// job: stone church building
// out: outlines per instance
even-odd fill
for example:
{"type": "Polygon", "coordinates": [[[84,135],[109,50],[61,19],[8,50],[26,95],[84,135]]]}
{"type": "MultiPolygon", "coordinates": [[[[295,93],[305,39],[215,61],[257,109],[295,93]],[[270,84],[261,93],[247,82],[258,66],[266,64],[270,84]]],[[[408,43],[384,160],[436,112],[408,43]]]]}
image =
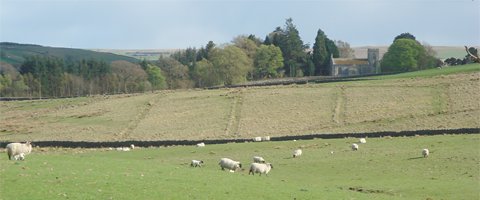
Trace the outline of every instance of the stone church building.
{"type": "Polygon", "coordinates": [[[356,76],[360,75],[364,75],[375,74],[380,73],[380,66],[379,59],[380,55],[379,53],[379,49],[368,49],[368,57],[364,59],[344,58],[331,58],[330,66],[331,68],[331,76],[336,77],[356,76]]]}

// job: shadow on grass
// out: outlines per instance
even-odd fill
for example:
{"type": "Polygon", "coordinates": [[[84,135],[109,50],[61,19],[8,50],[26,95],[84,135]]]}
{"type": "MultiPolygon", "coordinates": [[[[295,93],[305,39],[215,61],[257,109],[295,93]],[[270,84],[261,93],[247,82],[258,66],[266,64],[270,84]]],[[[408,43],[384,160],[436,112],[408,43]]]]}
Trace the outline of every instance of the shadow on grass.
{"type": "Polygon", "coordinates": [[[409,158],[406,160],[412,160],[425,158],[422,156],[418,156],[420,157],[415,157],[409,158]]]}

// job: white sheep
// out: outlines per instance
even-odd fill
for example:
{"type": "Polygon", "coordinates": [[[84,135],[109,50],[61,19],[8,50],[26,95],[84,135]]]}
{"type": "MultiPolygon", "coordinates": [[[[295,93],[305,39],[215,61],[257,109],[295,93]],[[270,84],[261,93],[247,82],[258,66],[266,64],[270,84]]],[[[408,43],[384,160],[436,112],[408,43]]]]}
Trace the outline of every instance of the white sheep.
{"type": "Polygon", "coordinates": [[[255,173],[259,173],[261,177],[261,174],[266,174],[264,175],[269,176],[267,175],[272,168],[273,170],[273,165],[270,163],[252,163],[250,167],[249,174],[255,175],[255,173]]]}
{"type": "Polygon", "coordinates": [[[270,141],[270,136],[265,136],[260,139],[263,141],[270,141]]]}
{"type": "Polygon", "coordinates": [[[201,142],[201,143],[196,144],[197,147],[205,147],[205,143],[201,142]]]}
{"type": "Polygon", "coordinates": [[[261,142],[262,140],[262,138],[260,137],[257,137],[253,138],[253,141],[256,142],[261,142]]]}
{"type": "Polygon", "coordinates": [[[232,160],[233,159],[226,158],[222,158],[219,163],[220,166],[222,170],[227,169],[229,169],[231,171],[236,171],[238,169],[242,168],[242,164],[240,162],[232,160]]]}
{"type": "Polygon", "coordinates": [[[25,158],[25,154],[23,153],[19,153],[21,154],[16,155],[13,157],[15,161],[16,160],[24,160],[25,158]]]}
{"type": "Polygon", "coordinates": [[[253,162],[256,163],[265,163],[265,159],[262,157],[258,156],[254,156],[253,158],[253,162]]]}
{"type": "Polygon", "coordinates": [[[295,151],[294,149],[293,156],[294,158],[297,157],[301,156],[303,152],[302,151],[301,149],[296,149],[295,151]]]}
{"type": "Polygon", "coordinates": [[[424,158],[428,157],[429,155],[429,150],[425,148],[425,149],[422,150],[422,154],[424,158]]]}
{"type": "Polygon", "coordinates": [[[26,155],[30,154],[32,149],[32,146],[30,142],[25,142],[27,143],[11,143],[6,146],[7,153],[9,158],[9,160],[15,159],[16,161],[19,157],[20,158],[23,160],[25,156],[26,155]]]}
{"type": "Polygon", "coordinates": [[[192,160],[191,163],[191,167],[203,167],[201,166],[205,163],[201,160],[192,160]]]}
{"type": "Polygon", "coordinates": [[[361,144],[365,144],[366,143],[366,139],[364,138],[360,138],[359,141],[361,144]]]}
{"type": "Polygon", "coordinates": [[[119,151],[129,151],[132,149],[128,147],[117,147],[116,150],[119,151]]]}
{"type": "Polygon", "coordinates": [[[353,151],[357,151],[359,148],[358,144],[354,143],[351,145],[351,147],[353,151]]]}
{"type": "Polygon", "coordinates": [[[136,148],[135,147],[134,144],[131,144],[130,147],[132,150],[136,148]]]}

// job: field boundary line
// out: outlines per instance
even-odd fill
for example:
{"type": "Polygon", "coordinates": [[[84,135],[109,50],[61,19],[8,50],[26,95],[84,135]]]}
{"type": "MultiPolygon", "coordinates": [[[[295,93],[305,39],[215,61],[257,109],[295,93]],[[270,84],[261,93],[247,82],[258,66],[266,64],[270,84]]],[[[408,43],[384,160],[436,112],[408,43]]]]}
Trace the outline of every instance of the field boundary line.
{"type": "MultiPolygon", "coordinates": [[[[195,145],[200,142],[204,142],[206,144],[217,144],[236,143],[253,142],[252,138],[246,139],[226,139],[204,140],[174,140],[152,141],[138,141],[134,140],[124,141],[110,141],[112,142],[105,141],[101,142],[87,141],[32,141],[32,144],[36,147],[52,147],[75,148],[96,148],[119,147],[131,146],[130,144],[140,147],[155,147],[166,146],[189,145],[195,145]]],[[[387,137],[425,136],[444,135],[475,134],[480,134],[480,128],[461,128],[457,129],[449,129],[427,130],[419,130],[401,131],[397,132],[393,131],[376,132],[362,133],[329,133],[304,135],[288,136],[270,137],[271,141],[286,141],[299,140],[324,139],[357,138],[366,137],[370,138],[387,137]]],[[[14,141],[0,141],[0,147],[3,148],[9,143],[14,141]]]]}

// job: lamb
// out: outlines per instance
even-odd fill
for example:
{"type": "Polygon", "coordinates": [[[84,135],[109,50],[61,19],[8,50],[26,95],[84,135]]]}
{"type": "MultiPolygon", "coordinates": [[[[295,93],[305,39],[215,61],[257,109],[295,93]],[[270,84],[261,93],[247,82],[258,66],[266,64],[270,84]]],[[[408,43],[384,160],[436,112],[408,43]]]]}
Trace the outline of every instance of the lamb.
{"type": "Polygon", "coordinates": [[[227,169],[228,169],[232,172],[233,170],[233,172],[237,170],[242,168],[242,164],[240,162],[232,160],[228,158],[222,158],[219,163],[220,166],[222,170],[227,169]]]}
{"type": "Polygon", "coordinates": [[[294,150],[293,154],[293,158],[298,157],[302,155],[302,150],[301,149],[298,149],[294,150]]]}
{"type": "Polygon", "coordinates": [[[197,147],[205,147],[205,143],[201,142],[201,143],[196,144],[197,147]]]}
{"type": "Polygon", "coordinates": [[[364,138],[360,138],[359,141],[361,144],[365,144],[366,143],[366,139],[364,138]]]}
{"type": "Polygon", "coordinates": [[[191,163],[191,167],[202,167],[202,163],[203,164],[205,163],[201,160],[192,160],[191,163]]]}
{"type": "Polygon", "coordinates": [[[261,142],[262,140],[262,138],[260,137],[257,137],[253,138],[253,141],[256,142],[261,142]]]}
{"type": "Polygon", "coordinates": [[[253,162],[256,163],[265,163],[265,161],[263,157],[258,156],[254,156],[253,158],[253,162]]]}
{"type": "Polygon", "coordinates": [[[358,144],[354,143],[353,143],[351,147],[353,151],[357,151],[359,148],[358,144]]]}
{"type": "Polygon", "coordinates": [[[255,173],[259,173],[259,175],[264,174],[265,174],[267,177],[270,170],[273,169],[273,165],[270,163],[252,163],[250,167],[249,174],[255,175],[255,173]]]}
{"type": "Polygon", "coordinates": [[[422,150],[422,154],[424,158],[428,157],[429,155],[429,150],[425,148],[425,149],[422,150]]]}
{"type": "Polygon", "coordinates": [[[32,149],[32,146],[30,142],[25,142],[27,143],[11,143],[6,146],[7,153],[9,158],[9,160],[15,159],[15,160],[19,159],[19,158],[23,160],[25,156],[26,155],[30,154],[32,149]]]}
{"type": "Polygon", "coordinates": [[[24,153],[20,153],[20,154],[14,156],[14,160],[24,160],[25,158],[25,154],[24,153]]]}

